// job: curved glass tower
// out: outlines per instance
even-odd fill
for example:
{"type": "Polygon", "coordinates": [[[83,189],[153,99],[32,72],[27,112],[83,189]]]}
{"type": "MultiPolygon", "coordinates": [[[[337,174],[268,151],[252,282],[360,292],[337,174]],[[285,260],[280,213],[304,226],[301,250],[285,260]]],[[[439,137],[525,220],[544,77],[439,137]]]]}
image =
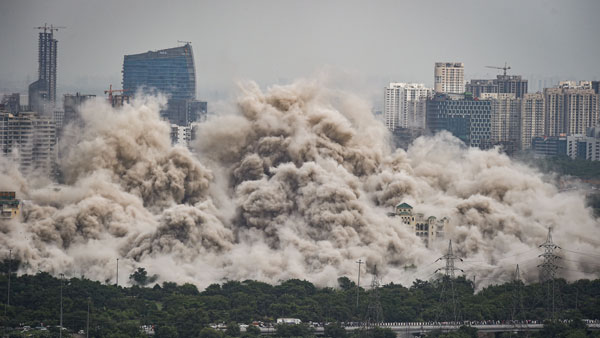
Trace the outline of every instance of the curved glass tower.
{"type": "Polygon", "coordinates": [[[168,95],[173,99],[191,100],[195,99],[196,85],[195,69],[192,48],[189,43],[184,46],[138,54],[124,56],[123,71],[123,89],[127,90],[128,95],[133,95],[140,89],[146,92],[158,91],[168,95]]]}

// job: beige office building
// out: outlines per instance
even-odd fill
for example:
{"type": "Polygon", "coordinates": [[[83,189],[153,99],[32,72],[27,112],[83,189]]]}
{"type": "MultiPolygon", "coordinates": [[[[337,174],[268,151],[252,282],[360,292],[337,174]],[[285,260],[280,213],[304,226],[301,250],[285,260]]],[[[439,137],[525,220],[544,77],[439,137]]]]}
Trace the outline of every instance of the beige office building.
{"type": "Polygon", "coordinates": [[[465,92],[464,69],[464,64],[461,62],[436,62],[434,70],[434,90],[438,93],[452,93],[461,94],[465,92]]]}

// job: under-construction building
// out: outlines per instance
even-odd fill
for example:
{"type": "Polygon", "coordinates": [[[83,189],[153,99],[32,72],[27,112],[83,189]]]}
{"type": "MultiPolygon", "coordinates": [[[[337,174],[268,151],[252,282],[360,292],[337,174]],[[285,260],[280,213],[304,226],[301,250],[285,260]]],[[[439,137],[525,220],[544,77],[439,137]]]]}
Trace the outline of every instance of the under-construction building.
{"type": "Polygon", "coordinates": [[[29,106],[32,111],[42,112],[47,104],[54,105],[56,101],[56,87],[57,65],[57,41],[52,34],[57,28],[45,25],[44,27],[38,27],[44,31],[39,33],[38,64],[38,80],[29,85],[29,106]]]}

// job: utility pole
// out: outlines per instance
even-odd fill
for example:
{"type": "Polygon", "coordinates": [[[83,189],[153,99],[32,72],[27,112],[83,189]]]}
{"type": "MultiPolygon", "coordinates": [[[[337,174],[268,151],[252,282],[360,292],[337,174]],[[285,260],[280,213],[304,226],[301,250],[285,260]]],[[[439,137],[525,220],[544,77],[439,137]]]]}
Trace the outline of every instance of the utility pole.
{"type": "Polygon", "coordinates": [[[89,321],[90,303],[90,298],[88,295],[87,304],[87,312],[86,329],[86,338],[89,338],[89,321]]]}
{"type": "Polygon", "coordinates": [[[552,228],[549,228],[546,241],[538,246],[544,249],[544,253],[537,256],[542,258],[542,263],[538,267],[540,270],[540,283],[547,283],[547,302],[548,306],[547,311],[552,314],[552,319],[555,319],[555,292],[554,288],[556,272],[559,267],[556,263],[561,257],[555,254],[555,250],[560,249],[560,247],[553,243],[551,232],[552,228]]]}
{"type": "Polygon", "coordinates": [[[356,308],[358,311],[359,305],[359,294],[360,286],[360,282],[361,264],[364,262],[360,259],[356,262],[358,265],[358,277],[357,284],[356,303],[356,308]]]}
{"type": "Polygon", "coordinates": [[[60,322],[59,333],[59,337],[62,338],[63,322],[63,281],[64,275],[62,272],[60,275],[61,279],[60,292],[60,322]]]}
{"type": "MultiPolygon", "coordinates": [[[[12,253],[12,249],[9,249],[9,254],[8,271],[8,275],[7,294],[7,301],[5,305],[5,308],[4,315],[7,319],[7,309],[10,304],[10,290],[11,272],[12,268],[11,267],[12,253]]],[[[9,325],[4,325],[4,333],[7,337],[6,333],[7,327],[9,325]]]]}
{"type": "Polygon", "coordinates": [[[4,314],[6,317],[7,313],[7,308],[10,304],[10,290],[11,276],[12,270],[11,272],[12,266],[11,268],[12,254],[12,249],[9,249],[8,269],[8,276],[7,295],[7,302],[5,305],[5,310],[4,314]]]}
{"type": "Polygon", "coordinates": [[[116,285],[118,288],[118,280],[119,282],[118,275],[119,259],[120,258],[117,258],[116,261],[116,285]]]}

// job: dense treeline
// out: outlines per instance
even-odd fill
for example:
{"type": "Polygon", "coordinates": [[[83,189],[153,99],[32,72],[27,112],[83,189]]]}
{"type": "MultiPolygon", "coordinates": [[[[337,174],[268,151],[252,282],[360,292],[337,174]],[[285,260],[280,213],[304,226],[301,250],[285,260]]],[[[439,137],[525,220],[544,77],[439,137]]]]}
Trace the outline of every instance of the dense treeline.
{"type": "Polygon", "coordinates": [[[600,161],[593,161],[581,159],[572,159],[567,156],[542,157],[538,158],[532,157],[527,154],[516,157],[522,161],[533,165],[542,171],[548,173],[553,172],[562,175],[567,175],[577,177],[583,179],[600,179],[600,161]]]}
{"type": "MultiPolygon", "coordinates": [[[[228,282],[211,285],[201,292],[192,284],[179,285],[169,282],[150,286],[151,277],[141,268],[129,277],[134,286],[126,287],[104,284],[84,278],[63,279],[63,325],[75,332],[86,328],[88,302],[90,309],[90,337],[140,337],[140,325],[155,325],[157,337],[196,337],[200,331],[205,336],[221,334],[207,327],[212,323],[250,323],[254,321],[272,322],[281,317],[299,318],[304,322],[342,322],[362,320],[374,295],[372,291],[360,288],[358,309],[356,305],[356,284],[346,277],[338,278],[338,288],[318,288],[309,282],[295,279],[285,281],[278,285],[249,280],[228,282]]],[[[526,285],[515,283],[489,286],[476,293],[471,281],[461,277],[452,280],[446,279],[427,281],[417,280],[409,287],[391,283],[378,289],[384,322],[468,320],[492,320],[528,319],[541,320],[548,316],[546,310],[547,286],[538,284],[526,285]]],[[[43,271],[35,275],[11,275],[10,305],[1,316],[3,325],[10,327],[28,326],[56,326],[59,322],[61,280],[43,271]]],[[[579,280],[570,284],[559,278],[555,283],[555,308],[560,318],[577,318],[600,319],[600,280],[579,280]]],[[[8,274],[4,273],[0,278],[0,294],[7,295],[8,274]]],[[[1,306],[5,307],[6,299],[4,295],[1,306]]]]}
{"type": "MultiPolygon", "coordinates": [[[[567,156],[541,157],[540,158],[532,157],[528,154],[516,155],[517,159],[537,168],[544,173],[553,173],[562,176],[566,176],[575,177],[592,183],[598,185],[600,182],[600,161],[592,161],[580,159],[572,159],[567,156]]],[[[593,208],[595,217],[600,217],[600,192],[587,194],[587,205],[593,208]]]]}

